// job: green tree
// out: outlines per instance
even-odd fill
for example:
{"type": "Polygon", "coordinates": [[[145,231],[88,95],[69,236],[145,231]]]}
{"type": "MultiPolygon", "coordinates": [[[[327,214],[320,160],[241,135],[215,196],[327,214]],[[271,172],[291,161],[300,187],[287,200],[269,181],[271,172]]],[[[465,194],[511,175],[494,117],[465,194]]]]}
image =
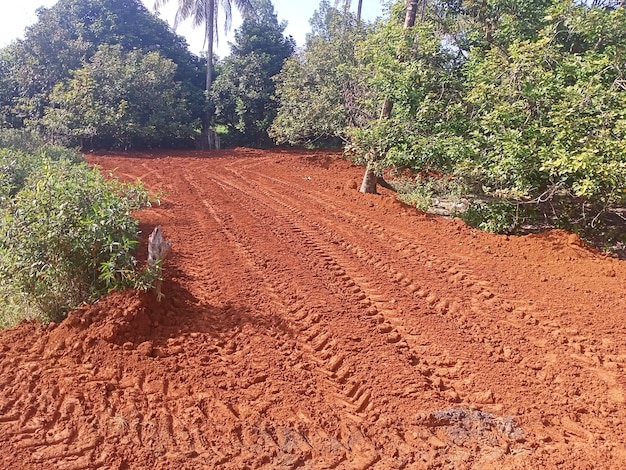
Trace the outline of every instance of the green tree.
{"type": "Polygon", "coordinates": [[[292,145],[341,145],[347,140],[347,126],[361,124],[369,119],[357,104],[365,90],[358,87],[355,72],[357,63],[356,56],[356,44],[365,38],[368,25],[358,24],[354,16],[331,7],[328,1],[322,1],[311,20],[312,32],[307,37],[305,48],[286,61],[282,70],[276,77],[276,92],[279,102],[278,114],[269,131],[271,137],[278,143],[288,143],[292,145]]]}
{"type": "Polygon", "coordinates": [[[235,33],[235,41],[231,46],[231,54],[223,61],[211,91],[211,98],[215,111],[215,118],[218,123],[226,125],[229,129],[229,139],[231,144],[254,146],[265,146],[271,143],[267,131],[277,114],[277,102],[275,98],[275,85],[273,78],[282,68],[286,59],[293,54],[295,44],[292,38],[283,35],[286,24],[279,23],[270,0],[257,0],[252,2],[255,14],[245,15],[242,25],[235,33]]]}
{"type": "MultiPolygon", "coordinates": [[[[232,20],[231,15],[233,3],[240,11],[245,12],[251,7],[250,0],[177,0],[178,5],[178,9],[175,20],[175,27],[187,19],[191,19],[194,26],[200,26],[204,28],[207,48],[205,92],[208,100],[210,90],[212,86],[214,65],[214,44],[218,37],[218,13],[219,5],[222,5],[225,18],[225,29],[229,30],[232,20]]],[[[212,118],[211,108],[207,105],[204,127],[205,134],[202,144],[210,148],[215,147],[214,132],[210,130],[212,118]]],[[[155,0],[155,8],[157,9],[168,3],[170,0],[155,0]]]]}
{"type": "Polygon", "coordinates": [[[539,31],[543,25],[546,9],[553,4],[556,0],[522,0],[518,1],[502,0],[463,0],[460,9],[468,42],[464,46],[468,48],[476,46],[484,48],[493,46],[503,48],[514,42],[519,41],[536,39],[539,31]]]}
{"type": "Polygon", "coordinates": [[[538,32],[535,40],[515,41],[504,50],[495,46],[471,56],[465,68],[466,88],[465,102],[472,114],[471,149],[458,170],[480,181],[484,189],[492,194],[524,199],[544,200],[553,195],[567,193],[586,202],[598,203],[603,207],[625,199],[626,175],[626,83],[622,66],[626,52],[626,37],[621,27],[626,19],[624,8],[591,7],[570,2],[559,2],[546,11],[546,25],[538,32]]]}
{"type": "MultiPolygon", "coordinates": [[[[360,189],[361,193],[377,193],[377,183],[385,183],[382,179],[382,167],[385,156],[392,148],[402,144],[403,139],[398,143],[398,138],[402,136],[402,132],[393,135],[388,132],[398,129],[394,122],[406,121],[406,117],[389,122],[395,101],[393,95],[405,101],[410,108],[415,106],[410,103],[424,98],[433,82],[432,78],[420,76],[428,74],[433,69],[428,62],[427,54],[434,58],[441,49],[435,34],[429,34],[428,24],[421,34],[411,31],[415,24],[419,0],[407,0],[402,31],[397,28],[398,13],[379,32],[384,37],[381,42],[374,33],[361,55],[366,61],[365,69],[374,69],[372,85],[382,93],[382,105],[378,122],[372,123],[362,132],[354,132],[352,150],[365,162],[366,168],[360,189]],[[435,44],[433,49],[432,36],[435,36],[435,44]],[[398,91],[405,96],[400,97],[398,91]]],[[[421,0],[424,6],[426,0],[421,0]]]]}
{"type": "MultiPolygon", "coordinates": [[[[352,3],[351,0],[335,0],[335,7],[339,7],[339,4],[343,4],[343,7],[345,11],[349,11],[352,3]]],[[[362,0],[358,0],[357,5],[357,10],[356,17],[358,22],[362,21],[361,20],[362,6],[363,2],[362,0]]]]}
{"type": "Polygon", "coordinates": [[[18,127],[24,124],[37,127],[49,100],[49,95],[57,84],[70,78],[72,71],[79,69],[96,53],[100,45],[118,45],[126,52],[137,50],[147,52],[157,52],[177,64],[175,80],[180,82],[188,108],[194,117],[201,117],[204,109],[202,64],[199,58],[189,52],[185,40],[171,32],[168,25],[146,9],[139,0],[60,0],[52,7],[38,9],[38,21],[26,31],[25,38],[17,41],[4,50],[1,57],[6,58],[10,81],[15,84],[10,90],[10,102],[13,109],[13,116],[10,124],[18,127]]]}
{"type": "Polygon", "coordinates": [[[16,79],[13,68],[16,61],[16,47],[9,46],[0,50],[0,128],[11,128],[19,125],[19,118],[16,113],[15,104],[18,94],[19,84],[16,79]]]}
{"type": "Polygon", "coordinates": [[[90,145],[125,147],[152,145],[189,139],[193,132],[194,123],[187,109],[180,83],[175,81],[176,65],[156,52],[145,54],[137,50],[125,54],[120,46],[101,46],[89,63],[74,72],[71,80],[58,84],[50,95],[51,106],[47,108],[42,122],[47,132],[54,136],[72,140],[77,138],[82,146],[89,140],[90,145]]]}

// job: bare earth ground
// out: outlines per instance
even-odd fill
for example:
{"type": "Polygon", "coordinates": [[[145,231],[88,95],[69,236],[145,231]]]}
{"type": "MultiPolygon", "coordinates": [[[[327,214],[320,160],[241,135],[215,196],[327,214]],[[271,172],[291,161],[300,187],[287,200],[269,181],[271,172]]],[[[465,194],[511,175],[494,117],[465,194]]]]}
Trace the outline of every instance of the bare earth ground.
{"type": "Polygon", "coordinates": [[[576,236],[561,231],[518,238],[480,233],[457,220],[428,216],[395,201],[392,195],[366,196],[355,191],[363,170],[339,159],[337,154],[238,150],[204,154],[198,152],[91,156],[89,161],[126,179],[141,178],[151,190],[164,192],[163,204],[140,213],[144,237],[159,223],[175,245],[166,265],[165,298],[159,305],[151,293],[122,292],[71,313],[66,321],[46,328],[29,322],[0,334],[0,469],[293,469],[411,469],[434,468],[467,469],[626,468],[626,264],[584,248],[576,236]]]}

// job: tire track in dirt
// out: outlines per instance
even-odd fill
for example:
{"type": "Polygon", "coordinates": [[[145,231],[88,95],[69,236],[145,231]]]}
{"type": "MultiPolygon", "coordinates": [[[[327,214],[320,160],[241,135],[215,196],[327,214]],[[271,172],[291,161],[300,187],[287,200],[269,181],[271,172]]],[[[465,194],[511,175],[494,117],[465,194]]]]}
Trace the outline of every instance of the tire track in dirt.
{"type": "MultiPolygon", "coordinates": [[[[538,272],[528,261],[518,264],[519,275],[500,279],[519,252],[505,259],[499,239],[469,231],[458,224],[420,216],[382,197],[356,196],[341,190],[345,180],[357,174],[345,164],[325,158],[253,151],[216,152],[216,158],[97,158],[105,172],[115,167],[123,178],[141,177],[152,190],[162,193],[161,203],[142,213],[142,231],[161,223],[174,246],[166,265],[165,299],[159,304],[147,294],[120,293],[72,313],[62,324],[44,329],[30,323],[0,336],[0,437],[6,443],[0,466],[4,468],[238,468],[374,468],[580,468],[601,463],[607,468],[621,468],[626,456],[623,372],[626,347],[623,335],[609,328],[625,315],[615,312],[615,320],[585,317],[578,321],[569,311],[576,300],[550,306],[545,287],[538,298],[526,286],[543,287],[524,279],[538,272]]],[[[602,315],[609,310],[591,303],[616,300],[608,290],[598,289],[592,302],[572,291],[582,306],[602,315]]],[[[535,251],[540,244],[531,240],[523,249],[535,251]]],[[[610,266],[618,280],[623,274],[618,265],[610,266]]]]}
{"type": "MultiPolygon", "coordinates": [[[[485,289],[486,282],[468,279],[469,271],[458,264],[451,266],[431,254],[426,258],[424,251],[413,247],[414,240],[409,240],[387,230],[377,222],[367,221],[359,227],[369,235],[368,239],[381,241],[373,252],[357,241],[364,235],[343,232],[340,244],[344,252],[349,252],[362,263],[372,266],[376,271],[376,280],[371,276],[360,276],[358,290],[361,295],[365,294],[370,307],[369,312],[381,320],[380,330],[390,333],[389,342],[395,342],[407,337],[410,343],[416,342],[402,326],[403,318],[389,302],[391,296],[384,292],[394,291],[395,296],[402,296],[407,302],[421,301],[427,308],[421,309],[420,314],[438,313],[442,315],[459,312],[461,308],[454,298],[448,295],[453,289],[446,289],[438,295],[433,292],[418,286],[418,280],[407,273],[417,270],[415,265],[399,268],[407,257],[424,262],[429,271],[425,273],[421,270],[420,274],[440,273],[450,274],[450,278],[444,279],[437,277],[426,285],[442,285],[459,280],[472,289],[470,293],[473,302],[472,309],[489,308],[498,302],[492,293],[485,289]],[[388,284],[384,287],[374,288],[375,281],[380,281],[381,276],[387,276],[388,284]],[[398,251],[389,249],[389,240],[395,244],[398,251]],[[355,241],[351,242],[347,241],[348,237],[355,241]]],[[[343,214],[343,221],[353,225],[358,222],[357,217],[325,201],[325,208],[335,216],[343,214]]],[[[265,194],[271,201],[284,199],[285,183],[282,191],[270,191],[257,186],[255,190],[265,194]]],[[[338,227],[336,221],[328,220],[318,214],[311,215],[316,221],[323,220],[329,226],[338,227]]],[[[283,205],[293,213],[302,213],[284,201],[283,205]]],[[[326,240],[326,246],[332,246],[336,240],[326,240]]],[[[467,321],[466,317],[462,317],[460,327],[467,321]]],[[[346,255],[341,254],[335,249],[335,257],[346,255]]],[[[482,330],[478,335],[488,336],[482,330]]],[[[315,229],[319,229],[319,224],[315,223],[315,229]]],[[[403,339],[403,345],[408,341],[403,339]]]]}
{"type": "MultiPolygon", "coordinates": [[[[347,275],[343,265],[339,264],[329,253],[337,252],[322,241],[316,230],[308,230],[302,226],[288,219],[284,214],[273,214],[270,220],[274,221],[272,230],[280,239],[281,235],[275,228],[281,224],[275,224],[276,220],[286,221],[292,227],[291,231],[300,235],[302,239],[299,245],[310,248],[310,254],[304,258],[308,259],[321,259],[324,270],[331,269],[335,276],[339,276],[340,281],[344,281],[348,284],[338,286],[339,290],[335,290],[336,295],[346,296],[347,291],[356,295],[356,299],[350,300],[355,304],[359,304],[372,314],[372,302],[366,296],[361,288],[355,286],[351,276],[347,275]]],[[[247,195],[250,199],[240,205],[247,207],[250,212],[255,213],[260,221],[269,217],[254,210],[260,201],[258,196],[252,196],[239,186],[230,182],[223,182],[225,186],[232,188],[235,192],[231,194],[231,198],[235,199],[243,194],[247,195]]],[[[437,376],[433,387],[431,381],[427,378],[424,384],[417,385],[413,384],[408,386],[401,392],[402,396],[416,395],[428,389],[435,390],[446,388],[441,378],[437,376]]],[[[347,389],[346,393],[350,398],[354,394],[357,399],[362,393],[364,396],[362,404],[368,403],[371,395],[357,382],[347,389]]],[[[337,372],[340,380],[345,376],[341,371],[335,370],[343,365],[344,355],[332,356],[329,361],[329,372],[337,372]]],[[[330,342],[327,335],[323,334],[319,343],[314,349],[321,350],[330,342]]],[[[442,367],[457,366],[440,360],[436,363],[441,367],[435,370],[435,375],[441,375],[442,367]]],[[[384,324],[379,324],[376,332],[387,333],[392,329],[384,324]]],[[[392,334],[387,337],[386,342],[394,344],[399,342],[398,336],[392,334]]],[[[458,397],[451,389],[449,394],[453,401],[458,401],[458,397]]],[[[319,332],[315,332],[307,340],[315,339],[319,336],[319,332]]],[[[401,348],[407,348],[406,342],[397,345],[401,348]]],[[[357,410],[362,409],[361,404],[357,410]]],[[[291,244],[291,239],[286,242],[291,244]]],[[[254,250],[259,250],[257,245],[254,250]]],[[[268,204],[262,204],[269,208],[268,204]]],[[[312,271],[316,267],[312,265],[312,271]]],[[[353,275],[356,279],[358,274],[353,275]]],[[[380,323],[379,319],[376,323],[380,323]]]]}
{"type": "MultiPolygon", "coordinates": [[[[187,188],[193,188],[194,196],[197,200],[201,202],[201,207],[209,212],[210,216],[207,218],[204,210],[195,210],[194,218],[205,233],[214,233],[218,232],[235,248],[234,253],[241,255],[240,260],[237,264],[246,264],[248,268],[253,272],[256,268],[256,263],[254,257],[252,256],[253,252],[248,245],[240,243],[229,230],[228,222],[233,219],[232,213],[224,212],[218,214],[217,210],[205,199],[201,198],[203,193],[197,185],[187,184],[187,188]],[[213,227],[208,227],[206,221],[212,217],[216,223],[213,227]]],[[[262,273],[257,270],[256,277],[258,281],[258,285],[266,285],[266,295],[271,299],[270,306],[270,310],[283,304],[276,294],[277,287],[270,285],[263,281],[262,273]]],[[[183,176],[189,184],[192,181],[189,175],[183,176]]],[[[196,252],[194,247],[190,247],[187,251],[196,252]]],[[[228,205],[228,200],[224,202],[228,205]]],[[[377,454],[373,453],[374,457],[377,454]]]]}
{"type": "MultiPolygon", "coordinates": [[[[304,287],[299,283],[278,283],[271,277],[265,277],[263,283],[273,302],[271,310],[281,312],[295,327],[296,334],[302,349],[312,357],[323,374],[322,378],[330,384],[334,390],[330,395],[336,397],[335,403],[345,410],[344,416],[356,422],[362,422],[366,412],[370,407],[371,392],[367,387],[365,381],[356,382],[351,380],[354,367],[346,352],[337,351],[339,339],[334,337],[324,318],[330,315],[332,311],[312,299],[324,292],[321,288],[308,286],[304,287]],[[305,289],[311,292],[309,296],[301,294],[305,289]]],[[[248,239],[259,240],[260,237],[240,235],[236,240],[233,235],[233,243],[246,253],[252,265],[266,264],[268,260],[258,253],[259,249],[258,243],[253,247],[241,241],[248,239]]],[[[368,465],[377,460],[378,455],[361,433],[357,433],[361,442],[359,455],[352,456],[352,464],[356,465],[355,456],[360,461],[359,466],[368,465]]],[[[355,439],[355,431],[351,430],[351,439],[355,439]]]]}
{"type": "MultiPolygon", "coordinates": [[[[382,323],[381,330],[396,340],[396,333],[400,333],[399,344],[405,342],[424,367],[424,373],[431,375],[435,388],[450,390],[450,401],[462,400],[471,403],[475,400],[493,402],[493,396],[488,393],[476,393],[475,385],[460,383],[468,373],[464,368],[463,359],[476,353],[489,357],[487,364],[491,366],[510,361],[515,365],[529,357],[521,371],[529,385],[537,386],[551,379],[549,369],[551,359],[542,362],[540,358],[548,350],[554,350],[555,344],[544,333],[531,308],[526,311],[503,297],[483,276],[478,276],[457,257],[434,256],[434,251],[424,252],[415,241],[415,237],[395,228],[391,231],[385,226],[369,219],[362,228],[370,242],[378,240],[378,245],[364,244],[359,239],[364,234],[345,229],[360,221],[357,213],[345,210],[325,193],[309,191],[301,187],[296,194],[284,181],[277,187],[251,181],[239,171],[239,178],[226,178],[250,198],[244,205],[255,206],[259,187],[265,192],[266,210],[276,200],[288,204],[277,214],[288,215],[288,220],[303,237],[304,247],[313,236],[311,257],[329,256],[331,261],[338,261],[338,266],[348,278],[339,289],[348,292],[354,288],[356,297],[367,296],[363,301],[371,303],[371,312],[376,311],[374,321],[382,323]],[[451,343],[459,342],[465,346],[469,339],[477,339],[477,344],[461,355],[457,350],[450,358],[436,354],[424,339],[430,337],[446,329],[446,336],[451,343]],[[382,285],[378,276],[363,279],[345,269],[355,261],[381,271],[386,280],[382,285]],[[491,339],[501,337],[503,328],[532,329],[531,340],[520,334],[510,345],[491,339]],[[420,321],[411,323],[412,316],[401,308],[390,307],[389,300],[404,302],[421,302],[420,321]],[[413,290],[411,297],[396,299],[399,295],[393,286],[413,290]],[[494,314],[498,326],[494,327],[486,318],[485,311],[494,314]],[[416,288],[415,272],[419,272],[419,278],[429,289],[416,288]],[[303,195],[309,204],[304,211],[298,208],[303,195]],[[454,340],[450,334],[451,327],[463,332],[454,340]],[[455,298],[448,295],[452,291],[465,300],[455,305],[455,298]],[[301,223],[307,216],[316,220],[314,225],[301,223]],[[429,269],[417,269],[414,260],[429,269]],[[284,198],[292,192],[293,198],[284,198]],[[390,250],[389,238],[394,244],[390,250]],[[539,381],[534,375],[543,375],[539,381]],[[395,266],[391,269],[385,269],[390,264],[395,266]],[[405,263],[405,257],[413,261],[405,263]],[[337,252],[339,239],[341,247],[337,252]]],[[[264,165],[260,158],[246,160],[243,164],[264,165]]],[[[251,171],[252,175],[262,179],[269,179],[261,172],[251,171]]],[[[240,161],[232,160],[226,165],[232,168],[241,165],[240,161]]],[[[257,211],[257,219],[269,216],[257,211]]]]}
{"type": "MultiPolygon", "coordinates": [[[[363,421],[366,410],[370,405],[371,392],[365,386],[341,385],[348,382],[353,367],[348,364],[346,360],[347,353],[337,351],[340,339],[334,338],[323,317],[332,315],[332,310],[301,294],[303,287],[299,282],[291,284],[280,282],[273,276],[269,275],[263,267],[267,265],[274,250],[274,245],[269,252],[263,252],[261,248],[263,237],[268,235],[265,231],[249,233],[239,232],[244,227],[254,227],[263,217],[258,217],[256,222],[250,222],[249,216],[255,217],[254,213],[241,206],[233,204],[233,199],[217,200],[208,201],[202,198],[206,188],[201,188],[191,174],[184,174],[184,179],[195,192],[208,213],[220,225],[220,230],[226,237],[233,248],[233,252],[240,254],[242,260],[256,279],[256,286],[263,286],[263,292],[255,296],[267,298],[265,309],[280,318],[291,320],[287,328],[294,334],[299,347],[289,356],[313,362],[321,373],[321,379],[330,385],[329,395],[336,397],[335,404],[344,409],[343,416],[358,423],[363,421]],[[247,240],[255,240],[254,246],[247,240]]],[[[351,463],[367,466],[378,460],[378,454],[371,443],[356,428],[351,431],[353,439],[357,434],[362,443],[360,449],[361,455],[353,455],[346,457],[351,463]]],[[[293,341],[285,332],[277,337],[277,342],[287,344],[293,341]]],[[[218,186],[223,189],[227,183],[217,181],[218,186]]],[[[319,296],[320,288],[313,289],[319,296]]],[[[315,287],[315,279],[310,280],[315,287]]],[[[213,195],[218,193],[212,190],[213,195]]],[[[297,274],[290,278],[295,279],[297,274]]]]}
{"type": "MultiPolygon", "coordinates": [[[[449,291],[457,291],[461,288],[467,290],[471,301],[467,306],[459,306],[453,298],[434,294],[422,288],[415,289],[417,281],[405,274],[411,270],[388,269],[386,273],[391,281],[395,281],[422,299],[432,310],[442,315],[453,314],[460,328],[472,330],[473,337],[482,339],[486,351],[498,362],[507,362],[512,360],[525,366],[527,380],[539,388],[554,378],[546,369],[558,357],[560,361],[571,362],[572,352],[552,339],[560,333],[558,324],[537,318],[534,308],[525,302],[499,296],[493,284],[476,276],[472,269],[448,256],[445,260],[415,247],[414,239],[370,220],[360,226],[373,239],[377,239],[382,243],[375,249],[375,253],[383,253],[391,239],[401,254],[412,259],[421,259],[430,269],[449,277],[429,280],[428,285],[451,285],[449,291]],[[520,334],[508,345],[490,341],[489,338],[503,337],[501,329],[512,329],[520,330],[520,334]],[[497,323],[484,321],[486,311],[497,313],[497,323]],[[547,334],[548,340],[532,341],[547,334]],[[527,336],[529,329],[534,331],[529,340],[527,336]]],[[[322,212],[342,219],[345,223],[355,222],[356,216],[337,206],[326,195],[309,191],[298,191],[297,198],[308,197],[311,207],[318,205],[323,208],[322,212]]],[[[243,175],[241,169],[232,171],[257,189],[263,187],[268,198],[286,201],[285,194],[292,192],[287,182],[265,176],[262,172],[250,171],[246,173],[279,183],[280,189],[270,189],[243,175]]],[[[386,324],[388,319],[391,325],[383,324],[383,331],[390,331],[395,338],[397,328],[403,338],[407,336],[401,325],[401,320],[394,309],[384,308],[387,300],[385,296],[375,307],[384,312],[382,318],[386,324]]],[[[586,367],[607,383],[609,401],[622,402],[624,397],[616,383],[615,373],[586,367]]],[[[384,260],[374,258],[360,247],[348,244],[343,245],[366,262],[378,269],[388,265],[395,253],[388,253],[384,260]]],[[[480,403],[493,403],[492,391],[476,392],[468,400],[480,403]]],[[[444,377],[449,375],[456,376],[455,371],[437,369],[434,375],[444,377]]],[[[445,380],[440,382],[444,388],[452,390],[452,399],[456,398],[455,389],[458,381],[451,387],[445,380]]],[[[327,218],[311,214],[315,220],[338,226],[327,218]]],[[[368,292],[368,298],[379,298],[380,292],[368,292]]],[[[592,357],[598,362],[598,355],[592,357]]],[[[288,207],[290,202],[282,202],[288,207]]]]}

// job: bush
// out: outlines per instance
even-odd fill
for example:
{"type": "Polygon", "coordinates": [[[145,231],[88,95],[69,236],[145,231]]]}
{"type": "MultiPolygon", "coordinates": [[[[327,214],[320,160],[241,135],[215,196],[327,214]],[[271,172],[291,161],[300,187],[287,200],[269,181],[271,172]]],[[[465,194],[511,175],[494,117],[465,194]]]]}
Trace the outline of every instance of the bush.
{"type": "Polygon", "coordinates": [[[53,161],[63,160],[77,163],[83,161],[82,156],[76,151],[62,147],[48,144],[39,136],[28,131],[8,129],[0,129],[0,208],[5,208],[10,201],[24,185],[27,177],[40,166],[42,160],[47,159],[53,161]]]}
{"type": "Polygon", "coordinates": [[[0,293],[4,293],[12,300],[0,308],[0,316],[5,317],[13,313],[6,310],[22,306],[25,318],[34,315],[45,320],[58,320],[69,310],[83,302],[93,300],[113,288],[134,285],[142,281],[136,271],[131,254],[137,245],[138,225],[130,212],[148,203],[147,193],[140,186],[105,180],[101,174],[84,164],[77,164],[63,160],[57,162],[47,159],[25,179],[24,186],[4,208],[0,221],[0,293]]]}
{"type": "Polygon", "coordinates": [[[0,148],[26,153],[33,157],[40,156],[45,156],[53,161],[66,160],[74,162],[80,162],[84,161],[82,155],[76,150],[69,149],[65,147],[48,143],[42,137],[35,133],[26,130],[8,129],[0,129],[0,148]]]}
{"type": "Polygon", "coordinates": [[[465,211],[460,214],[460,218],[471,226],[486,231],[494,233],[512,233],[518,230],[521,224],[521,220],[518,206],[504,201],[497,201],[493,202],[473,202],[465,211]]]}

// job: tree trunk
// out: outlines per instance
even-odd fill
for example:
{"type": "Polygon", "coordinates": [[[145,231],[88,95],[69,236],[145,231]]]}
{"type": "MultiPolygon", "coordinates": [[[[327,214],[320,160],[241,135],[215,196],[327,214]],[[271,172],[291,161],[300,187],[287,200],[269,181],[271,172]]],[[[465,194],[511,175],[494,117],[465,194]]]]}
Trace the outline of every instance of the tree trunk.
{"type": "MultiPolygon", "coordinates": [[[[417,12],[418,4],[419,0],[407,0],[407,9],[405,17],[404,27],[405,29],[414,26],[417,12]]],[[[424,2],[425,4],[425,0],[421,0],[424,2]]]]}
{"type": "Polygon", "coordinates": [[[358,2],[357,13],[357,22],[361,23],[362,10],[362,6],[363,0],[359,0],[358,2]]]}
{"type": "MultiPolygon", "coordinates": [[[[371,162],[366,166],[366,170],[360,190],[360,193],[377,194],[377,185],[379,182],[386,187],[390,187],[386,181],[385,182],[381,175],[377,175],[371,162]]],[[[417,12],[418,0],[407,0],[407,10],[405,18],[404,27],[406,29],[414,26],[417,12]]],[[[381,108],[381,111],[379,119],[381,121],[390,117],[393,106],[393,102],[389,99],[385,99],[381,108]]],[[[425,6],[426,0],[422,0],[425,6]]],[[[380,158],[380,156],[374,156],[376,157],[380,158]]]]}
{"type": "Polygon", "coordinates": [[[362,193],[373,194],[377,194],[377,184],[378,176],[372,164],[368,164],[366,168],[365,174],[359,191],[362,193]]]}
{"type": "Polygon", "coordinates": [[[201,137],[200,146],[202,150],[210,150],[214,148],[214,140],[213,136],[214,132],[210,127],[211,123],[212,115],[210,110],[209,93],[212,87],[213,61],[214,50],[215,4],[215,0],[210,0],[205,3],[205,19],[206,17],[205,31],[207,46],[207,72],[205,86],[205,107],[206,105],[205,121],[201,137]]]}

